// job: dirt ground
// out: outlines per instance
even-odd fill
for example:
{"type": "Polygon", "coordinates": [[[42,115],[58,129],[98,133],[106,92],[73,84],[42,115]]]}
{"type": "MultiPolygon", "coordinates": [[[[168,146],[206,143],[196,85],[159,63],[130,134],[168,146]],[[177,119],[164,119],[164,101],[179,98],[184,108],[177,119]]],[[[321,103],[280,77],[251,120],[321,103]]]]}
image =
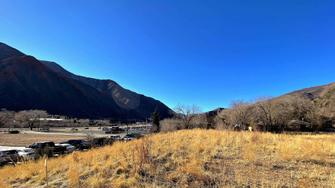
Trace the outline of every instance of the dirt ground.
{"type": "Polygon", "coordinates": [[[30,134],[26,133],[18,134],[14,134],[0,133],[0,145],[3,146],[28,146],[35,142],[46,141],[52,141],[57,143],[71,139],[85,139],[85,136],[70,135],[66,135],[46,134],[30,134]]]}

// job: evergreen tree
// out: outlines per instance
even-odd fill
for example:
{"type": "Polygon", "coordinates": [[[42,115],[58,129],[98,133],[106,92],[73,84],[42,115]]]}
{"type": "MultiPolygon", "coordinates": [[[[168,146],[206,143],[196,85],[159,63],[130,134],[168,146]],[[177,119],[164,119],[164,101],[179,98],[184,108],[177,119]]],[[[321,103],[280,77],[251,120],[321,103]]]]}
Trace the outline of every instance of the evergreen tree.
{"type": "Polygon", "coordinates": [[[151,118],[152,118],[153,133],[154,132],[160,132],[160,116],[158,111],[156,109],[152,114],[151,118]]]}

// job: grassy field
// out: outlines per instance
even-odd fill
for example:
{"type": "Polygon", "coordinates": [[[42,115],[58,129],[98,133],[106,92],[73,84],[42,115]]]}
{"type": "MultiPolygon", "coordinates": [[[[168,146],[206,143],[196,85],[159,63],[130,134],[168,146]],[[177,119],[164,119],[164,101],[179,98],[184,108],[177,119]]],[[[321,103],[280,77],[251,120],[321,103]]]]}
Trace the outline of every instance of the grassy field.
{"type": "Polygon", "coordinates": [[[67,135],[39,134],[14,134],[0,133],[0,145],[3,146],[28,146],[35,142],[46,141],[53,141],[57,143],[71,139],[85,139],[85,136],[73,136],[67,135]]]}
{"type": "MultiPolygon", "coordinates": [[[[185,130],[171,133],[163,133],[146,137],[142,139],[125,143],[117,143],[111,146],[84,152],[79,152],[60,158],[48,160],[49,187],[55,187],[245,187],[249,186],[254,187],[335,187],[335,135],[285,135],[265,133],[231,132],[211,130],[185,130]]],[[[46,181],[44,160],[32,162],[14,167],[6,167],[0,170],[0,187],[45,187],[46,181]]]]}

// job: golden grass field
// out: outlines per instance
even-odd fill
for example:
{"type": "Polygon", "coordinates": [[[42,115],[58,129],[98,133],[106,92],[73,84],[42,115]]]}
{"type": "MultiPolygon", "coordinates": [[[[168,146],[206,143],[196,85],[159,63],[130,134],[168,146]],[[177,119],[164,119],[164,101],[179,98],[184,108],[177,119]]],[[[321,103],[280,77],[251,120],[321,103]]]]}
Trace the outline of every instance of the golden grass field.
{"type": "MultiPolygon", "coordinates": [[[[48,160],[49,187],[177,187],[303,187],[335,187],[335,135],[291,135],[264,133],[234,132],[211,130],[201,130],[197,129],[166,133],[162,133],[146,137],[142,139],[125,143],[117,143],[111,146],[84,152],[77,152],[67,156],[48,160]]],[[[46,187],[44,160],[35,162],[31,162],[13,167],[6,167],[0,170],[0,187],[46,187]]]]}

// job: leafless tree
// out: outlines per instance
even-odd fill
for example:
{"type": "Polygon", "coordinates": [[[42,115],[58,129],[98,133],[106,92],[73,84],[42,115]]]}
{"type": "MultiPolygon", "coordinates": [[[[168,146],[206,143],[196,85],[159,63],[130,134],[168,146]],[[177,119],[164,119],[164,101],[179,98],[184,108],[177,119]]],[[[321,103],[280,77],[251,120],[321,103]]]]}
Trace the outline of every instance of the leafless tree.
{"type": "Polygon", "coordinates": [[[254,118],[258,125],[260,125],[262,130],[265,131],[269,131],[273,128],[275,123],[274,124],[275,105],[274,101],[272,99],[268,98],[264,98],[257,100],[257,102],[255,104],[255,114],[254,118]]]}
{"type": "Polygon", "coordinates": [[[27,126],[31,128],[33,127],[35,123],[37,123],[40,119],[41,118],[45,118],[49,115],[48,114],[46,111],[40,110],[24,110],[26,111],[21,111],[15,114],[15,119],[22,127],[27,126]]]}
{"type": "Polygon", "coordinates": [[[200,115],[201,111],[199,107],[194,105],[190,106],[182,105],[178,105],[175,109],[178,115],[176,116],[182,120],[184,128],[187,129],[193,128],[192,127],[192,120],[193,120],[198,116],[200,115]]]}
{"type": "Polygon", "coordinates": [[[250,126],[252,120],[251,118],[253,114],[253,110],[251,105],[250,104],[250,103],[242,101],[234,101],[231,106],[231,116],[230,120],[232,125],[239,125],[241,128],[246,130],[248,126],[250,126]]]}
{"type": "Polygon", "coordinates": [[[265,131],[283,131],[290,120],[294,119],[294,108],[290,102],[291,101],[284,98],[277,99],[279,98],[275,99],[271,99],[259,100],[259,101],[255,103],[255,117],[254,117],[257,123],[263,127],[261,128],[265,131]]]}
{"type": "Polygon", "coordinates": [[[169,132],[179,130],[183,128],[183,121],[179,119],[175,118],[170,118],[172,119],[165,119],[160,121],[161,128],[161,132],[169,132]]]}
{"type": "Polygon", "coordinates": [[[9,111],[5,109],[1,109],[0,114],[0,127],[11,126],[8,124],[12,124],[12,123],[14,119],[14,112],[9,111]]]}
{"type": "Polygon", "coordinates": [[[229,109],[224,110],[219,113],[218,118],[222,120],[220,121],[219,121],[221,128],[222,126],[228,129],[234,129],[238,128],[239,129],[245,130],[251,125],[253,121],[252,116],[253,118],[253,106],[251,103],[242,101],[234,101],[229,109]]]}
{"type": "Polygon", "coordinates": [[[306,99],[302,97],[294,96],[288,96],[283,100],[285,100],[289,103],[292,113],[292,117],[293,115],[294,119],[304,121],[308,121],[311,116],[315,116],[313,114],[315,111],[316,106],[312,100],[306,99]]]}

